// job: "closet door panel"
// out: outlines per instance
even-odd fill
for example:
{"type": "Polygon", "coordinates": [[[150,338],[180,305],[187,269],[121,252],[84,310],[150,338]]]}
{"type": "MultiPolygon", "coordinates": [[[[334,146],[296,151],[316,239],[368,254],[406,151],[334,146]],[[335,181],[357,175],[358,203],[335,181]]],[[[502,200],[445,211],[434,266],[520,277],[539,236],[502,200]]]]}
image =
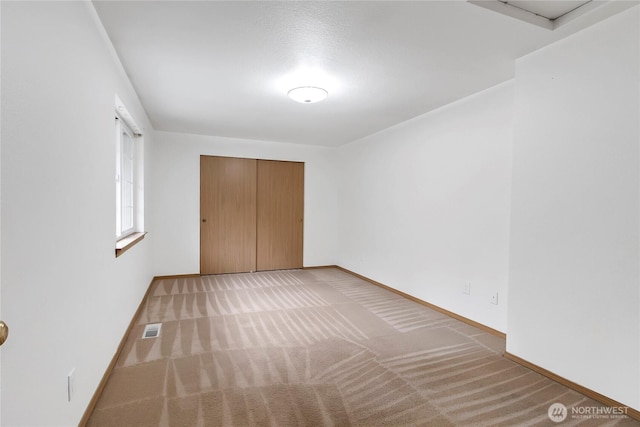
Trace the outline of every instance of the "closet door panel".
{"type": "Polygon", "coordinates": [[[200,266],[201,274],[215,274],[256,271],[256,204],[257,160],[208,156],[201,156],[200,172],[201,176],[200,207],[201,211],[200,226],[200,266]]]}
{"type": "Polygon", "coordinates": [[[258,160],[257,167],[257,270],[271,270],[297,268],[302,268],[303,264],[304,171],[304,163],[279,161],[258,160]]]}

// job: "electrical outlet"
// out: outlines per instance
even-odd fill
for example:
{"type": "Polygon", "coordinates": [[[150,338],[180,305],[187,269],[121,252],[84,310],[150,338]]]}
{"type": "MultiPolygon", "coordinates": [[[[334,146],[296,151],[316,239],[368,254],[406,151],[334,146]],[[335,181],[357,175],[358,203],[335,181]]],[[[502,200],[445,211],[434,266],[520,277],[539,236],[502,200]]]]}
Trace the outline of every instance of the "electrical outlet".
{"type": "Polygon", "coordinates": [[[471,289],[471,283],[469,282],[464,283],[463,294],[468,295],[470,295],[471,289]]]}
{"type": "Polygon", "coordinates": [[[76,383],[75,368],[73,368],[69,373],[67,378],[67,382],[68,400],[70,402],[75,393],[76,389],[76,383]]]}
{"type": "Polygon", "coordinates": [[[495,305],[498,305],[498,292],[495,292],[491,297],[491,303],[495,305]]]}

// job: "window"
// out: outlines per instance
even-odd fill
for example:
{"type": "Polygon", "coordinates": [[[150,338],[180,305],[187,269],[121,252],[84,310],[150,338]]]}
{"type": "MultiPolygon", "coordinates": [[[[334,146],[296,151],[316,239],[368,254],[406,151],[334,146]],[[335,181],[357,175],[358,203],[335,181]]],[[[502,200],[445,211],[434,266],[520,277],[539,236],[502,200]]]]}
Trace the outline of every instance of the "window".
{"type": "Polygon", "coordinates": [[[134,162],[135,158],[134,141],[134,135],[122,119],[116,117],[116,130],[117,134],[116,149],[116,237],[119,238],[127,236],[135,231],[134,222],[134,210],[135,206],[134,197],[134,162]]]}
{"type": "Polygon", "coordinates": [[[133,119],[118,97],[116,97],[115,133],[116,165],[115,175],[116,193],[116,255],[117,257],[144,237],[144,211],[143,207],[144,197],[143,153],[143,144],[141,132],[133,119]]]}

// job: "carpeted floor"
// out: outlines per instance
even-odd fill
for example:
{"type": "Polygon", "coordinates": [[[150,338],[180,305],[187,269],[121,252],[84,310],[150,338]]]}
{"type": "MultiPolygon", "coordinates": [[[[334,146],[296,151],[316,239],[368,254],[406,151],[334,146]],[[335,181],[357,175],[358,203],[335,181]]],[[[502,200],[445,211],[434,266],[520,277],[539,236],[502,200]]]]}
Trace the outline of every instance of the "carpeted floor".
{"type": "MultiPolygon", "coordinates": [[[[502,357],[505,341],[336,269],[321,269],[253,273],[155,281],[147,303],[88,423],[91,427],[156,426],[494,426],[558,425],[547,416],[548,407],[556,401],[569,407],[601,405],[502,357]],[[141,339],[145,324],[162,322],[159,338],[141,339]]],[[[640,425],[631,419],[571,419],[571,415],[560,425],[640,425]]]]}

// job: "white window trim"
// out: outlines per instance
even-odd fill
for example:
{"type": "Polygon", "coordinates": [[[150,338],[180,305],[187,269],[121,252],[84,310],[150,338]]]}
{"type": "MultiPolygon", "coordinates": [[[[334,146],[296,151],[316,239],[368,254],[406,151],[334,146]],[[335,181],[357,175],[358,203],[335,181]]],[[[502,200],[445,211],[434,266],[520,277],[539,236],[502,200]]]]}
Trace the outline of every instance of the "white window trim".
{"type": "Polygon", "coordinates": [[[117,139],[116,148],[116,236],[118,240],[136,232],[136,215],[137,201],[135,196],[136,186],[136,137],[124,120],[116,114],[116,137],[117,139]],[[129,190],[131,193],[131,208],[132,210],[129,227],[123,228],[122,222],[126,215],[123,204],[125,203],[123,192],[126,192],[126,183],[123,176],[126,172],[124,168],[126,152],[125,145],[126,141],[122,135],[127,135],[129,139],[131,158],[129,159],[130,163],[131,184],[129,190]]]}
{"type": "Polygon", "coordinates": [[[143,239],[146,234],[144,230],[144,143],[142,133],[132,117],[117,95],[115,99],[115,134],[116,162],[115,166],[116,214],[116,258],[143,239]],[[122,230],[123,210],[123,194],[124,183],[121,176],[124,162],[123,160],[125,153],[123,146],[125,140],[130,141],[129,149],[131,165],[131,177],[129,189],[129,200],[131,204],[131,227],[122,230]]]}

